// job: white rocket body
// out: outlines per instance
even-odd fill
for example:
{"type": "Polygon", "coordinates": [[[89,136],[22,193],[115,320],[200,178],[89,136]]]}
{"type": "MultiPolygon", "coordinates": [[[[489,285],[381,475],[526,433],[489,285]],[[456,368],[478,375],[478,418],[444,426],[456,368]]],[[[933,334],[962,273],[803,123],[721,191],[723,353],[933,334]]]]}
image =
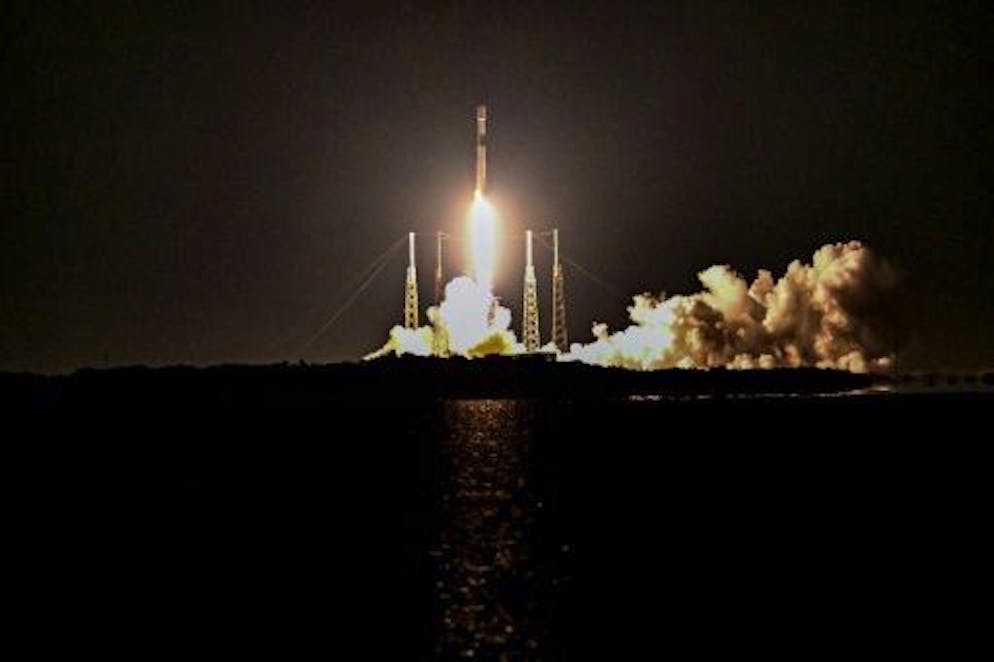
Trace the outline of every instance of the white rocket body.
{"type": "Polygon", "coordinates": [[[476,158],[476,186],[475,191],[478,196],[482,196],[485,194],[486,180],[486,132],[487,114],[485,105],[479,105],[476,109],[476,141],[477,145],[476,158]]]}

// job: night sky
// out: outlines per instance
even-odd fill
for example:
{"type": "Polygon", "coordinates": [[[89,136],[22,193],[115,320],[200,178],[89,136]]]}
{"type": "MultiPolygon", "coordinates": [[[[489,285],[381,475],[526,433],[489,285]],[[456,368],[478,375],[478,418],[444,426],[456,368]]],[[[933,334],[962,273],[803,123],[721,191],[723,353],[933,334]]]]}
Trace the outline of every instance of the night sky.
{"type": "MultiPolygon", "coordinates": [[[[839,3],[664,3],[620,4],[460,2],[444,3],[277,3],[265,10],[242,3],[24,3],[8,12],[3,217],[0,233],[0,369],[63,372],[88,365],[352,360],[384,343],[389,326],[402,322],[404,257],[400,250],[347,315],[304,351],[303,345],[349,295],[361,271],[407,231],[461,233],[474,178],[474,105],[489,104],[491,196],[503,217],[504,255],[496,286],[519,322],[522,260],[514,232],[559,226],[565,253],[598,277],[597,284],[566,266],[570,340],[588,341],[593,320],[624,326],[629,295],[648,290],[675,293],[697,290],[696,272],[714,263],[729,263],[750,279],[761,266],[777,273],[827,242],[861,238],[902,271],[909,337],[903,368],[994,366],[994,239],[991,186],[992,112],[989,2],[838,8],[839,3]]],[[[549,336],[548,251],[538,250],[543,340],[549,336]]],[[[420,268],[422,301],[432,298],[432,244],[424,240],[420,268]]],[[[462,250],[453,244],[449,267],[463,268],[462,250]]]]}

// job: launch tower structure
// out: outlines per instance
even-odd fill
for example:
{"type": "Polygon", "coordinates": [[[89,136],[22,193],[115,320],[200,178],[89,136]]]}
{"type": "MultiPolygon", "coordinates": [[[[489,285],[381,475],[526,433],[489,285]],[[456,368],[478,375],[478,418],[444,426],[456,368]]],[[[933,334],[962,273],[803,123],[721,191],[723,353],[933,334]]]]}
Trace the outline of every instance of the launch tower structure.
{"type": "Polygon", "coordinates": [[[532,231],[526,230],[526,264],[524,278],[523,311],[523,321],[522,334],[525,351],[530,353],[538,351],[540,345],[538,299],[537,294],[537,283],[533,264],[532,231]]]}
{"type": "Polygon", "coordinates": [[[418,290],[415,261],[415,233],[409,232],[409,264],[407,268],[405,291],[404,322],[404,326],[409,329],[413,329],[419,327],[419,313],[418,290]]]}
{"type": "Polygon", "coordinates": [[[434,302],[435,306],[440,306],[444,292],[443,287],[442,249],[443,232],[439,231],[436,234],[436,260],[434,296],[434,302]]]}
{"type": "Polygon", "coordinates": [[[566,325],[566,307],[563,270],[559,258],[559,244],[558,229],[553,229],[553,250],[554,258],[552,272],[552,341],[560,352],[567,352],[569,348],[568,343],[568,335],[566,325]]]}
{"type": "Polygon", "coordinates": [[[443,284],[442,249],[443,233],[439,230],[436,234],[436,259],[435,282],[435,318],[430,320],[433,326],[432,345],[432,352],[435,357],[449,357],[448,336],[444,324],[440,323],[442,298],[444,294],[443,284]]]}

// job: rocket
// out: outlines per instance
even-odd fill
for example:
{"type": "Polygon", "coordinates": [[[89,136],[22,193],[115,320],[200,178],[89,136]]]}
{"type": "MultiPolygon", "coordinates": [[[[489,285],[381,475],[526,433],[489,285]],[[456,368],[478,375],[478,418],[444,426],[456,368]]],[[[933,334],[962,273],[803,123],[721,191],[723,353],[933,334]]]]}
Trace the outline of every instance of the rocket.
{"type": "Polygon", "coordinates": [[[485,192],[486,180],[486,132],[487,114],[485,105],[478,105],[476,109],[476,186],[475,191],[477,196],[483,196],[485,192]]]}

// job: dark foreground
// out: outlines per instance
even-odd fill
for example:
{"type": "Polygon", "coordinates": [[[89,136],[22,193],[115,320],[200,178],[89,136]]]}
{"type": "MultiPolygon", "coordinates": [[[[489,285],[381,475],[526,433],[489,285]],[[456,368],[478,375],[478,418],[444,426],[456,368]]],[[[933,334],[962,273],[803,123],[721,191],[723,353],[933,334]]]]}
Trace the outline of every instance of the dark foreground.
{"type": "Polygon", "coordinates": [[[305,651],[344,659],[625,659],[728,651],[796,656],[818,651],[957,655],[979,644],[989,583],[989,465],[990,390],[825,396],[822,387],[773,394],[768,384],[746,390],[688,388],[632,399],[612,385],[599,395],[590,384],[513,398],[508,390],[440,394],[438,385],[384,380],[378,389],[318,370],[234,369],[236,380],[203,374],[138,371],[84,374],[82,381],[3,377],[5,417],[23,430],[5,435],[13,487],[7,536],[17,626],[40,649],[68,645],[79,651],[253,652],[291,657],[305,651]]]}

